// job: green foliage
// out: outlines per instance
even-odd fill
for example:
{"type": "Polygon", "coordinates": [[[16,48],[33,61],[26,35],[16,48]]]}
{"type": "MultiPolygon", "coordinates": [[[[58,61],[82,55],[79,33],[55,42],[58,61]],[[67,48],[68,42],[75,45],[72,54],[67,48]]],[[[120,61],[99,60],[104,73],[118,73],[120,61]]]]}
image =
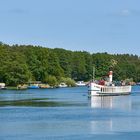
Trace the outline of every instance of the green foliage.
{"type": "Polygon", "coordinates": [[[52,51],[52,50],[50,50],[48,60],[48,70],[47,71],[49,75],[53,75],[54,76],[58,79],[60,79],[63,75],[64,77],[64,72],[59,63],[59,60],[56,54],[54,54],[56,53],[52,51]]]}
{"type": "Polygon", "coordinates": [[[50,86],[54,87],[58,85],[58,82],[55,76],[53,76],[49,75],[45,80],[50,86]]]}
{"type": "Polygon", "coordinates": [[[4,44],[0,41],[0,82],[5,82],[7,85],[14,86],[18,84],[25,83],[29,81],[40,81],[49,83],[52,87],[58,84],[58,81],[62,81],[73,87],[75,82],[71,79],[78,81],[87,81],[92,79],[92,75],[93,65],[96,69],[95,74],[96,78],[98,77],[107,76],[109,70],[113,70],[113,76],[114,80],[119,80],[132,79],[136,82],[140,81],[140,59],[137,55],[121,54],[123,55],[116,54],[118,55],[112,55],[105,53],[101,53],[91,54],[87,52],[83,51],[75,51],[75,52],[57,48],[53,49],[45,48],[39,46],[35,46],[27,45],[29,46],[21,45],[15,45],[11,46],[4,44]]]}
{"type": "Polygon", "coordinates": [[[24,83],[28,81],[30,78],[31,74],[25,61],[24,55],[23,55],[20,53],[15,52],[15,50],[13,50],[9,47],[10,48],[5,48],[5,50],[0,53],[0,61],[1,59],[0,66],[0,81],[4,82],[8,85],[10,85],[14,86],[20,83],[24,83]]]}
{"type": "Polygon", "coordinates": [[[71,64],[72,70],[72,74],[71,74],[73,79],[77,81],[85,79],[87,71],[86,68],[86,64],[85,59],[83,53],[84,52],[73,52],[73,55],[71,64]]]}
{"type": "Polygon", "coordinates": [[[64,83],[70,87],[72,87],[76,86],[75,81],[72,79],[68,77],[67,78],[63,77],[61,77],[60,82],[60,83],[64,83]]]}

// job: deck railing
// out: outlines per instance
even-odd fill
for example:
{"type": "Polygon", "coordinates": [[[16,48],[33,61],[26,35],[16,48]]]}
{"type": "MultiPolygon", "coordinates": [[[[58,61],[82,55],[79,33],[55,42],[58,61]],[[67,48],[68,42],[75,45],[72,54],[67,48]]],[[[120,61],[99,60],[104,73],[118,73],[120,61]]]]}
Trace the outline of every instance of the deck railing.
{"type": "Polygon", "coordinates": [[[121,93],[126,92],[131,92],[131,86],[113,86],[115,87],[111,86],[109,87],[107,86],[103,87],[101,87],[101,92],[104,93],[119,93],[123,92],[121,93]]]}

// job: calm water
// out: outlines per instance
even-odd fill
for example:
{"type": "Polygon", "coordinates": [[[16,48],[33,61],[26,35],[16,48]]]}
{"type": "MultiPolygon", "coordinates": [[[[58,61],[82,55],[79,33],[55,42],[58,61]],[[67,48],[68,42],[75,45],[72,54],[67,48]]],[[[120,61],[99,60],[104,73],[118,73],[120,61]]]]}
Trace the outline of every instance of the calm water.
{"type": "Polygon", "coordinates": [[[43,89],[19,91],[10,90],[0,91],[0,140],[40,140],[91,140],[95,139],[98,140],[105,139],[103,140],[114,139],[112,140],[125,139],[127,140],[132,139],[140,139],[140,86],[133,87],[133,93],[129,96],[99,97],[87,98],[87,88],[85,87],[68,88],[50,89],[43,89]]]}

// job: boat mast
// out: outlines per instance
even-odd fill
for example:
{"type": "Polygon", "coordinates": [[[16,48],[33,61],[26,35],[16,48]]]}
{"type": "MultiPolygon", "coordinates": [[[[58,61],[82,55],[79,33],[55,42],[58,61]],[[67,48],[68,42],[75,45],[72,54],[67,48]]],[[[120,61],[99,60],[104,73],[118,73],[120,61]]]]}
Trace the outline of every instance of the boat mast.
{"type": "Polygon", "coordinates": [[[92,81],[94,82],[95,78],[95,67],[93,65],[93,77],[92,81]]]}

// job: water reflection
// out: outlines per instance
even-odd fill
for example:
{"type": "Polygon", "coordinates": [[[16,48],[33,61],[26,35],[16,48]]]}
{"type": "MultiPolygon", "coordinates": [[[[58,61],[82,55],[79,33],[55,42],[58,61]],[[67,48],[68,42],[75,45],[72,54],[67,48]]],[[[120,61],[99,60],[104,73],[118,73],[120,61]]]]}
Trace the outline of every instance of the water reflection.
{"type": "Polygon", "coordinates": [[[11,106],[16,106],[21,107],[19,106],[32,107],[67,107],[65,106],[70,107],[78,106],[80,107],[88,105],[86,104],[88,103],[74,102],[68,102],[60,101],[56,101],[52,99],[51,100],[48,98],[30,98],[32,99],[28,99],[16,100],[18,99],[14,100],[0,100],[0,107],[11,106]]]}
{"type": "Polygon", "coordinates": [[[30,107],[28,106],[33,107],[50,107],[51,105],[51,107],[55,106],[53,107],[58,106],[63,106],[63,103],[51,101],[47,101],[49,100],[46,98],[35,98],[33,99],[29,99],[15,100],[6,100],[0,101],[0,107],[9,106],[23,106],[30,107]]]}
{"type": "Polygon", "coordinates": [[[129,118],[129,114],[132,110],[131,96],[104,96],[100,97],[98,96],[95,96],[91,97],[91,108],[95,109],[94,112],[93,116],[93,120],[90,123],[91,129],[91,133],[102,133],[102,134],[106,133],[110,133],[128,131],[132,130],[132,126],[134,131],[138,128],[140,128],[140,126],[134,127],[135,120],[133,120],[130,116],[129,118]],[[99,110],[100,109],[102,110],[99,110]]]}
{"type": "Polygon", "coordinates": [[[129,96],[92,96],[91,99],[91,107],[94,108],[104,108],[113,109],[117,108],[118,109],[131,110],[131,97],[129,96]]]}

